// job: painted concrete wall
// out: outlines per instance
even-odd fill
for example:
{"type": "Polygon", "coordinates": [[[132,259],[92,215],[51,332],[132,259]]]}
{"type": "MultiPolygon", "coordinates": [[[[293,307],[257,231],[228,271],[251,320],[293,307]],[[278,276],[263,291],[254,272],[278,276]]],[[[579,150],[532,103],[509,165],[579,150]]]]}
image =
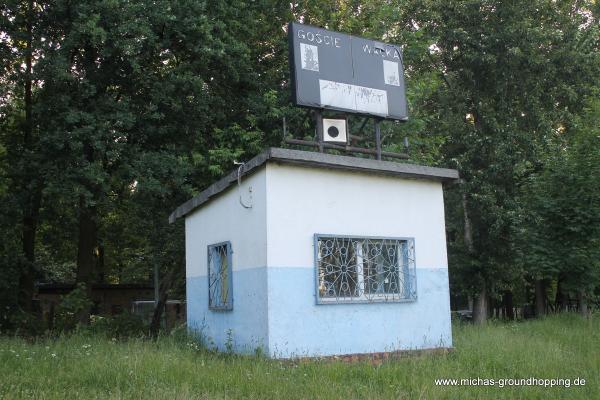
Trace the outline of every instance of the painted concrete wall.
{"type": "Polygon", "coordinates": [[[269,353],[274,356],[284,357],[305,355],[309,356],[358,353],[452,346],[442,184],[434,181],[413,180],[344,171],[290,166],[271,163],[267,165],[267,242],[269,353]],[[340,304],[315,305],[314,233],[365,236],[414,237],[417,275],[417,301],[402,303],[340,304]]]}
{"type": "Polygon", "coordinates": [[[201,333],[209,343],[224,350],[229,340],[237,352],[253,352],[257,347],[268,348],[267,320],[266,233],[266,198],[265,194],[266,176],[265,167],[243,180],[241,190],[234,185],[185,218],[187,301],[187,319],[189,328],[201,333]],[[208,309],[207,246],[224,241],[231,242],[232,249],[233,311],[214,311],[208,309]],[[252,208],[246,209],[239,204],[239,197],[241,192],[246,203],[248,199],[248,189],[252,186],[252,208]]]}
{"type": "Polygon", "coordinates": [[[240,206],[237,186],[233,186],[186,217],[187,314],[189,327],[199,331],[212,343],[223,350],[227,346],[229,330],[233,348],[240,352],[253,352],[258,346],[274,357],[309,356],[373,352],[452,346],[442,187],[440,183],[422,180],[409,180],[377,175],[270,163],[243,181],[243,194],[250,185],[253,189],[253,208],[247,209],[240,206]],[[314,233],[365,236],[414,237],[417,274],[417,301],[401,303],[344,304],[317,305],[315,296],[314,233]],[[207,246],[224,241],[231,241],[233,253],[233,311],[213,311],[208,309],[207,246]]]}

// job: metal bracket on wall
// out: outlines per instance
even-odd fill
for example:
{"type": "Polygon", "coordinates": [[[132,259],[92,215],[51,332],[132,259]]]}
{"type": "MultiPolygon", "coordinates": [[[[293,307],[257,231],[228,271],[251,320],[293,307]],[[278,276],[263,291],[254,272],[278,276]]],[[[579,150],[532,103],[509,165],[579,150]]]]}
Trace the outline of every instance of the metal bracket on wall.
{"type": "Polygon", "coordinates": [[[253,190],[252,186],[248,186],[248,202],[246,203],[244,202],[242,193],[241,192],[241,178],[244,171],[243,171],[245,164],[244,162],[240,162],[234,161],[234,165],[239,165],[237,175],[237,184],[238,188],[239,200],[241,206],[247,209],[252,208],[253,202],[252,192],[253,190]]]}

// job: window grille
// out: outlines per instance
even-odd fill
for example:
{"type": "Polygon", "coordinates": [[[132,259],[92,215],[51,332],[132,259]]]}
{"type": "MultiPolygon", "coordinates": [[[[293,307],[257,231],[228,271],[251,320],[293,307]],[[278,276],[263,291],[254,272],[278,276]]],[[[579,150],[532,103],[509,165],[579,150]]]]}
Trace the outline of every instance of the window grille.
{"type": "Polygon", "coordinates": [[[232,272],[231,254],[232,254],[230,242],[225,242],[208,246],[208,274],[209,296],[209,309],[216,310],[220,310],[224,311],[233,309],[232,272]]]}
{"type": "Polygon", "coordinates": [[[393,302],[413,301],[417,299],[414,248],[414,239],[354,237],[323,235],[315,235],[315,249],[317,288],[317,302],[321,304],[338,303],[393,302]]]}

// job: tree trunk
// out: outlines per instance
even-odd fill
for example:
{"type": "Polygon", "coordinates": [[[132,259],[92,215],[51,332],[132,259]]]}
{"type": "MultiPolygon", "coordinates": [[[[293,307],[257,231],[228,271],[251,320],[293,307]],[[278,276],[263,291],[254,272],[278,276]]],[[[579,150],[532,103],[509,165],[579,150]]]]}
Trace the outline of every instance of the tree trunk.
{"type": "MultiPolygon", "coordinates": [[[[483,280],[478,294],[476,297],[473,307],[473,321],[477,324],[483,324],[487,319],[488,302],[487,295],[487,289],[485,280],[483,280]]],[[[464,242],[468,253],[472,258],[475,252],[472,231],[472,227],[468,212],[468,207],[467,194],[463,186],[462,195],[463,218],[464,226],[464,242]]],[[[460,182],[464,184],[464,180],[460,182]]]]}
{"type": "Polygon", "coordinates": [[[485,283],[483,283],[481,288],[475,300],[473,314],[473,322],[476,324],[482,324],[486,322],[487,318],[488,304],[487,293],[487,289],[485,283]]]}
{"type": "Polygon", "coordinates": [[[475,251],[474,250],[474,246],[472,232],[472,227],[469,215],[468,214],[468,208],[467,195],[463,188],[462,195],[463,218],[464,220],[464,242],[467,249],[469,255],[473,255],[475,251]]]}
{"type": "Polygon", "coordinates": [[[33,311],[33,299],[35,292],[35,244],[39,215],[39,211],[41,204],[41,188],[33,188],[34,193],[28,193],[29,201],[26,201],[23,212],[22,233],[22,244],[23,260],[21,274],[19,278],[19,296],[18,301],[19,305],[24,311],[29,312],[33,311]]]}
{"type": "Polygon", "coordinates": [[[50,308],[47,317],[47,326],[49,331],[51,332],[54,330],[55,316],[55,305],[53,301],[51,304],[50,302],[50,308]]]}
{"type": "Polygon", "coordinates": [[[546,291],[545,282],[538,278],[535,282],[535,313],[537,317],[543,317],[546,313],[546,291]]]}
{"type": "MultiPolygon", "coordinates": [[[[39,182],[39,172],[30,168],[31,163],[27,163],[25,167],[29,172],[25,175],[32,180],[22,182],[25,198],[23,205],[22,234],[22,246],[23,260],[19,283],[18,305],[25,311],[29,312],[33,311],[33,299],[35,292],[35,241],[38,222],[42,188],[39,182]]],[[[27,14],[27,34],[25,54],[25,71],[24,94],[25,120],[23,127],[23,141],[26,159],[33,153],[33,116],[32,79],[33,15],[33,0],[29,0],[27,14]]]]}
{"type": "MultiPolygon", "coordinates": [[[[92,291],[93,275],[96,262],[97,229],[96,218],[96,209],[87,205],[84,196],[81,195],[79,201],[79,231],[78,246],[77,267],[76,282],[85,284],[86,291],[88,299],[92,299],[92,291]]],[[[89,324],[90,309],[88,308],[80,311],[79,321],[84,324],[89,324]]]]}
{"type": "Polygon", "coordinates": [[[557,289],[555,301],[557,311],[561,312],[565,312],[568,311],[568,304],[567,295],[564,290],[562,280],[562,276],[559,276],[557,284],[557,289]]]}
{"type": "Polygon", "coordinates": [[[97,282],[104,283],[106,278],[105,269],[105,251],[103,243],[99,243],[97,247],[97,258],[96,269],[95,274],[97,282]]]}
{"type": "Polygon", "coordinates": [[[503,301],[504,317],[509,320],[514,320],[515,317],[514,314],[513,296],[512,291],[508,290],[504,292],[503,297],[503,301]]]}
{"type": "Polygon", "coordinates": [[[497,300],[489,297],[487,294],[489,289],[486,286],[486,300],[487,308],[486,319],[492,318],[496,315],[494,315],[494,310],[496,306],[497,300]]]}
{"type": "Polygon", "coordinates": [[[589,315],[587,303],[587,300],[584,292],[582,291],[578,291],[577,294],[578,308],[581,315],[587,318],[589,315]]]}
{"type": "Polygon", "coordinates": [[[150,327],[150,332],[153,337],[157,336],[160,330],[161,325],[161,321],[166,305],[168,298],[168,293],[172,286],[174,279],[174,271],[170,270],[162,280],[161,279],[158,302],[155,307],[150,327]]]}

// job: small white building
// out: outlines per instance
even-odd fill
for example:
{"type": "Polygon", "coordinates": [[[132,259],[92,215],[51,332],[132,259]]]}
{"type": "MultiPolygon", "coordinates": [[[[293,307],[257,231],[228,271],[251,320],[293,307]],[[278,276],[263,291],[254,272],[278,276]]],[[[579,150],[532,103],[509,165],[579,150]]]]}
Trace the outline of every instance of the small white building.
{"type": "Polygon", "coordinates": [[[458,179],[458,171],[400,163],[271,147],[175,210],[169,220],[185,217],[188,328],[204,335],[207,341],[221,349],[230,348],[237,352],[250,353],[259,348],[271,357],[322,356],[452,347],[443,194],[442,183],[458,179]]]}

